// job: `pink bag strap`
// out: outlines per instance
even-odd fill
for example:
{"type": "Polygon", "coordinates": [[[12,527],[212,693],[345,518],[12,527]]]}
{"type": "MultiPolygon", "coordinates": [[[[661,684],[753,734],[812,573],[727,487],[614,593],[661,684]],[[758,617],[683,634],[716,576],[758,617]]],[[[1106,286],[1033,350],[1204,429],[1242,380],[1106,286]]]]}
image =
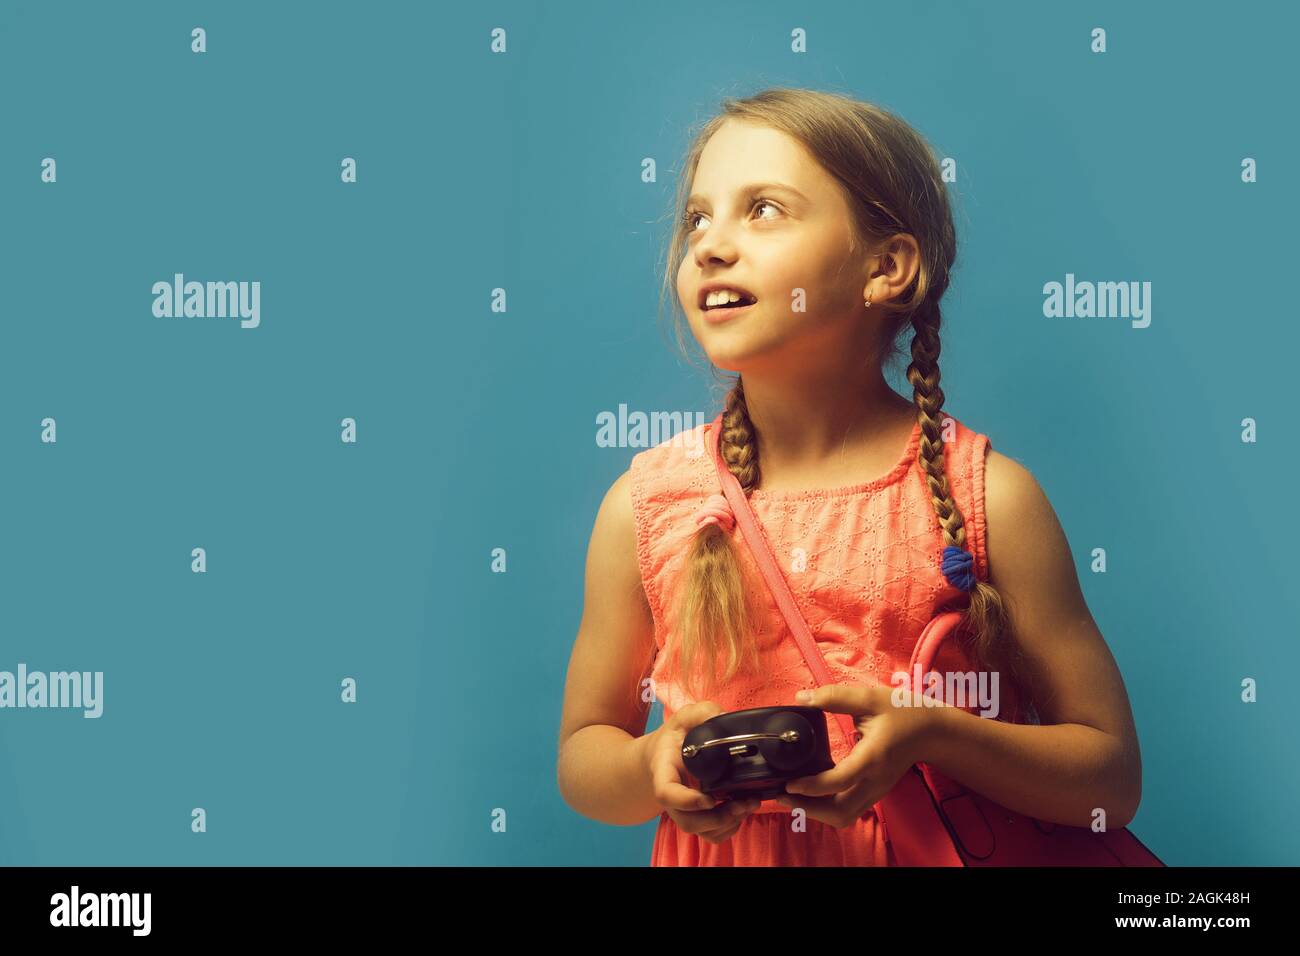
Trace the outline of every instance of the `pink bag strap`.
{"type": "Polygon", "coordinates": [[[949,611],[938,615],[928,624],[914,648],[908,670],[909,681],[919,663],[922,674],[928,673],[932,668],[934,660],[942,643],[959,623],[963,615],[961,611],[949,611]]]}
{"type": "MultiPolygon", "coordinates": [[[[819,685],[837,683],[828,668],[781,572],[770,544],[752,512],[747,497],[721,456],[720,443],[722,416],[720,413],[712,424],[712,436],[709,442],[714,462],[718,471],[724,493],[744,537],[778,605],[819,685]]],[[[850,714],[835,714],[849,746],[855,745],[861,737],[850,714]]]]}
{"type": "MultiPolygon", "coordinates": [[[[924,859],[931,865],[962,866],[962,861],[947,833],[927,781],[917,765],[913,765],[890,792],[873,807],[898,860],[924,859]]],[[[721,457],[720,447],[722,418],[720,413],[711,426],[710,450],[726,497],[743,535],[806,661],[819,685],[837,683],[828,668],[781,572],[770,544],[752,512],[747,497],[721,457]]],[[[953,612],[951,621],[939,616],[931,621],[913,651],[912,664],[921,662],[927,671],[942,641],[960,618],[960,612],[953,612]]],[[[852,747],[862,739],[851,714],[833,714],[839,722],[845,738],[852,747]]]]}
{"type": "MultiPolygon", "coordinates": [[[[964,616],[962,610],[949,610],[938,614],[928,623],[914,647],[908,669],[906,686],[911,687],[913,677],[918,671],[923,676],[933,670],[934,661],[943,642],[953,634],[964,616]]],[[[1011,711],[1011,722],[1020,723],[1026,709],[1024,702],[1017,697],[1011,711]]]]}

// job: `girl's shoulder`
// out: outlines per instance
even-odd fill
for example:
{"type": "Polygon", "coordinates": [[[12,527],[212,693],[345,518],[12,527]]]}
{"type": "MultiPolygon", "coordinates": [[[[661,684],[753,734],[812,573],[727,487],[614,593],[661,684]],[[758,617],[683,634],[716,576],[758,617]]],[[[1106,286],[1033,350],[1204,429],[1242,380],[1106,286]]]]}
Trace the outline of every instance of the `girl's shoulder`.
{"type": "Polygon", "coordinates": [[[1018,460],[989,449],[984,467],[984,510],[989,528],[998,527],[1002,541],[1044,533],[1058,521],[1045,492],[1032,472],[1018,460]]]}
{"type": "Polygon", "coordinates": [[[690,493],[704,490],[704,480],[712,463],[706,443],[708,421],[691,428],[681,430],[658,443],[637,453],[632,457],[629,471],[634,489],[643,493],[676,491],[690,493]]]}

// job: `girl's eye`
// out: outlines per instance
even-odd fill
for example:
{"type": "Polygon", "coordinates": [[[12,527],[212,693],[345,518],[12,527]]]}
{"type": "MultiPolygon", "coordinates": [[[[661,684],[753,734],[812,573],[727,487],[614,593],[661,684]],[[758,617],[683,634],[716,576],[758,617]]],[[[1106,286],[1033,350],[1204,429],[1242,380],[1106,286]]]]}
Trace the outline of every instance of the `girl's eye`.
{"type": "MultiPolygon", "coordinates": [[[[704,214],[694,210],[688,210],[683,217],[683,221],[687,229],[688,233],[694,233],[697,229],[697,219],[704,214]]],[[[769,207],[779,212],[779,207],[774,203],[765,199],[757,199],[751,207],[751,210],[764,206],[769,207]]]]}

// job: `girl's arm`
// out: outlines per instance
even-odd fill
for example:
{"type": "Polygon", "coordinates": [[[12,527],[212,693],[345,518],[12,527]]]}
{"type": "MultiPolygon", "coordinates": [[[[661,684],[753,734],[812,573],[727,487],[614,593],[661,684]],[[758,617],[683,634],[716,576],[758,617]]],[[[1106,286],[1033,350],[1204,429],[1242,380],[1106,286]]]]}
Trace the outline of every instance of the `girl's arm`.
{"type": "Polygon", "coordinates": [[[1083,598],[1068,542],[1052,507],[1031,473],[1014,460],[990,450],[986,465],[985,489],[986,539],[990,580],[1007,602],[1013,633],[1040,688],[1035,704],[1043,726],[1013,724],[979,717],[955,707],[933,708],[934,727],[924,738],[920,759],[968,787],[1011,809],[1042,820],[1077,826],[1092,825],[1094,808],[1104,808],[1109,830],[1129,824],[1136,813],[1141,797],[1141,761],[1131,708],[1119,669],[1083,598]]]}
{"type": "Polygon", "coordinates": [[[663,808],[655,799],[646,751],[659,731],[644,734],[651,703],[642,700],[641,680],[647,675],[655,650],[653,617],[641,581],[637,555],[629,473],[623,473],[608,490],[596,516],[587,556],[583,615],[568,667],[558,747],[557,772],[559,790],[567,804],[582,815],[613,825],[641,824],[659,815],[663,808]]]}

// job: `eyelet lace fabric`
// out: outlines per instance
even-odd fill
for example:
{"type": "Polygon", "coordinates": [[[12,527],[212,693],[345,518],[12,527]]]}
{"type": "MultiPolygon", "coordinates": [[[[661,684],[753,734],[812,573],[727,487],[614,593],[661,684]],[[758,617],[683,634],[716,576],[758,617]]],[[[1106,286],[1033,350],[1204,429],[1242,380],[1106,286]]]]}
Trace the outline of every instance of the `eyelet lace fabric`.
{"type": "MultiPolygon", "coordinates": [[[[944,540],[917,457],[921,437],[918,423],[892,470],[874,479],[838,488],[751,492],[750,503],[835,681],[890,684],[893,673],[905,669],[924,626],[944,607],[963,607],[968,597],[945,580],[941,568],[944,540]]],[[[708,450],[710,423],[634,455],[631,464],[631,485],[641,579],[654,617],[656,654],[650,677],[666,718],[693,700],[668,664],[666,652],[675,636],[677,590],[699,507],[721,488],[708,450]]],[[[660,815],[651,865],[889,865],[888,848],[870,810],[850,828],[837,829],[809,818],[797,822],[790,808],[765,800],[730,840],[717,846],[680,830],[666,812],[660,815]]],[[[731,530],[758,612],[756,640],[762,665],[760,675],[741,675],[709,695],[724,711],[793,703],[795,692],[816,682],[749,552],[739,527],[731,530]]],[[[953,496],[962,513],[978,580],[987,580],[984,509],[984,464],[990,441],[955,419],[945,450],[945,466],[953,496]]],[[[934,663],[939,672],[976,670],[961,648],[948,640],[934,663]]],[[[849,749],[836,720],[828,719],[832,758],[839,763],[849,749]]],[[[1000,689],[1004,709],[1013,705],[1013,689],[1004,680],[1000,689]]]]}

